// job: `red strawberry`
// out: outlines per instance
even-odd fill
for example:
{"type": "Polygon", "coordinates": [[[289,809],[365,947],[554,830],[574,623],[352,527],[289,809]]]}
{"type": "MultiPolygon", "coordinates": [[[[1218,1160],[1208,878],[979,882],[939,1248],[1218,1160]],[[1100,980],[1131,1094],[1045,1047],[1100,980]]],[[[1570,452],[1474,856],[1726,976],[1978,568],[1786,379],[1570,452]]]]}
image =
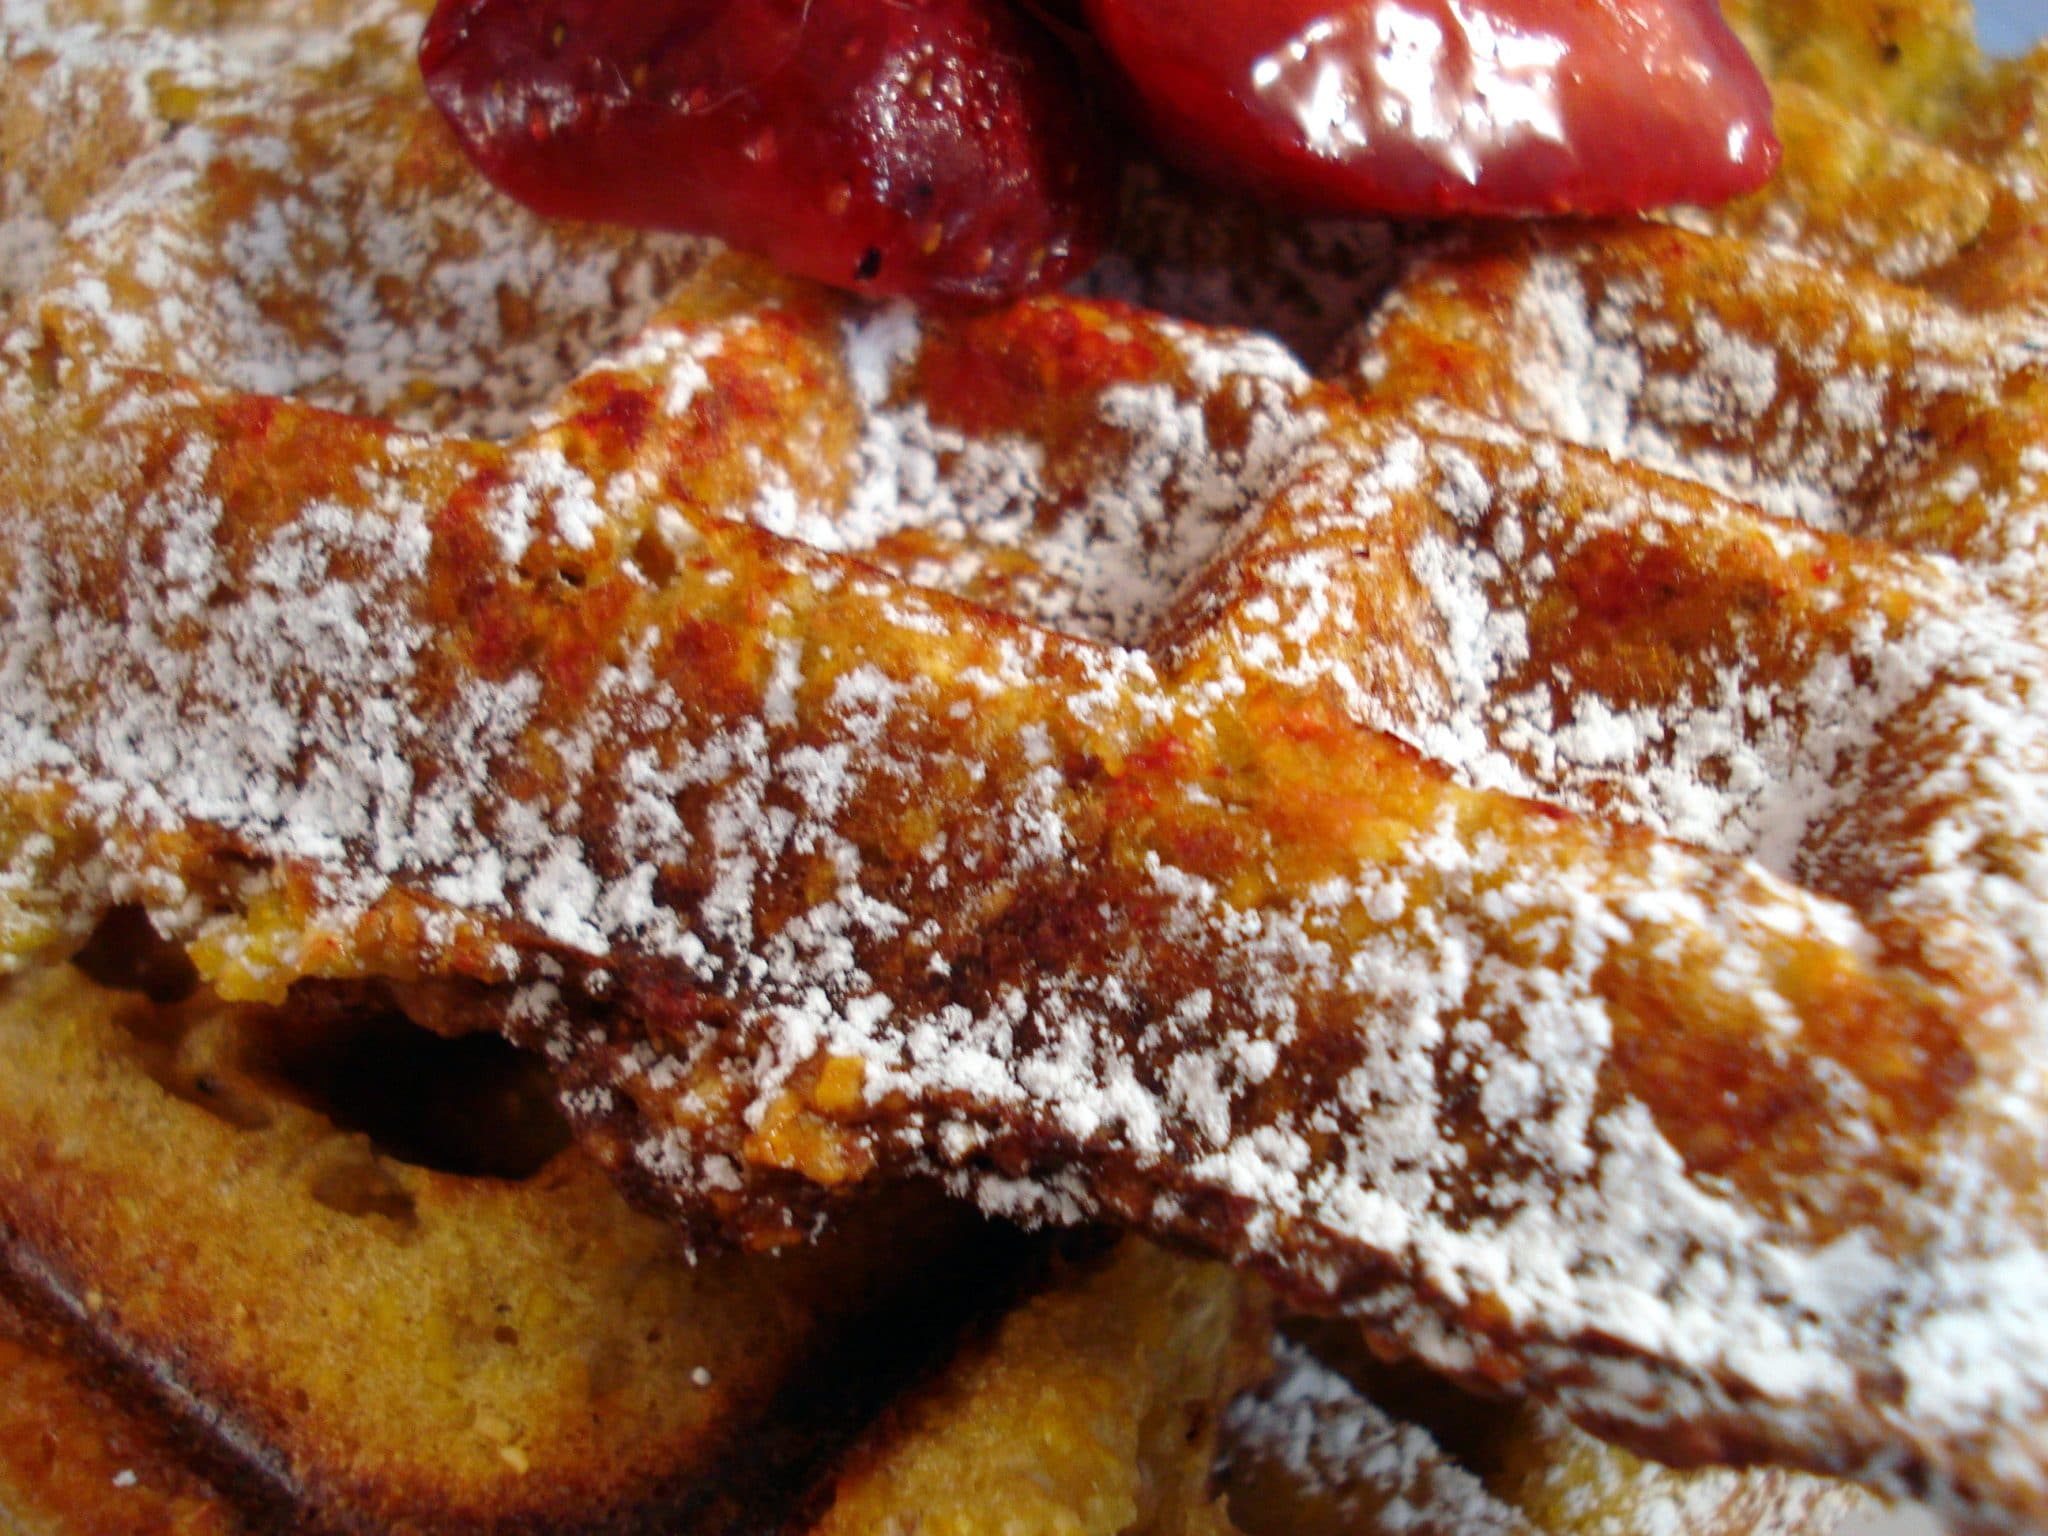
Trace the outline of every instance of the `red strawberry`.
{"type": "Polygon", "coordinates": [[[1677,202],[1715,202],[1762,185],[1778,161],[1767,87],[1711,0],[1086,0],[1097,37],[1135,88],[1157,145],[1206,177],[1310,210],[1423,216],[1625,212],[1677,202]]]}
{"type": "Polygon", "coordinates": [[[419,51],[428,91],[480,167],[499,186],[541,213],[710,233],[770,258],[787,270],[865,292],[992,300],[1059,283],[1088,264],[1106,238],[1113,214],[1116,165],[1066,57],[1037,26],[1002,0],[440,0],[419,51]]]}

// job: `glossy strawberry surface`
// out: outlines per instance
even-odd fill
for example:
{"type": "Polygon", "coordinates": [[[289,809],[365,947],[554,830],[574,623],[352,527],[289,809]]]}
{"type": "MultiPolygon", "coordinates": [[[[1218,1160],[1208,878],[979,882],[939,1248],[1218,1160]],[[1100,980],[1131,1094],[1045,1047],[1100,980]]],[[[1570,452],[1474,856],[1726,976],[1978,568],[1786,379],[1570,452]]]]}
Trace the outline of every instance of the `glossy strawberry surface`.
{"type": "Polygon", "coordinates": [[[420,56],[428,91],[491,180],[540,213],[711,233],[805,276],[866,292],[989,301],[1056,284],[1087,266],[1108,236],[1118,167],[1111,136],[1097,124],[1068,57],[1025,13],[1003,0],[442,0],[423,37],[420,56]]]}
{"type": "Polygon", "coordinates": [[[1675,203],[1720,201],[1763,184],[1778,161],[1767,86],[1710,0],[1086,0],[1091,26],[1138,96],[1157,148],[1208,178],[1310,210],[1418,216],[1628,212],[1675,203]]]}

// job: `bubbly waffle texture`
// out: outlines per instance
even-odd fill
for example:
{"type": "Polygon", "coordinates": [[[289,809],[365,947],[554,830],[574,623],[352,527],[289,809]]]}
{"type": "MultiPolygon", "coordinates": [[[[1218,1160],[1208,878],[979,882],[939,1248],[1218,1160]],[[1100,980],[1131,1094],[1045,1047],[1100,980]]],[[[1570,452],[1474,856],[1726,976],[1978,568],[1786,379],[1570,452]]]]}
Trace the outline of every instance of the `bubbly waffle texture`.
{"type": "MultiPolygon", "coordinates": [[[[299,977],[392,979],[548,1050],[593,1149],[649,1196],[764,1238],[809,1231],[846,1185],[904,1175],[944,1178],[1004,1213],[1124,1220],[1232,1255],[1446,1370],[1551,1395],[1577,1416],[1671,1455],[1770,1454],[2021,1522],[2044,1514],[2044,1377],[2041,637],[2035,601],[2037,67],[1981,70],[1942,11],[1816,3],[1772,12],[1765,53],[1810,121],[1778,191],[1686,230],[1545,231],[1431,253],[1319,376],[1273,337],[1318,349],[1386,283],[1378,234],[1171,218],[1172,188],[1139,189],[1141,239],[1102,284],[1272,335],[1069,298],[966,319],[858,308],[692,245],[538,227],[481,192],[366,30],[265,65],[259,95],[192,107],[178,60],[151,55],[119,155],[62,149],[63,94],[20,93],[51,165],[9,176],[9,205],[51,226],[16,312],[0,399],[8,845],[6,944],[23,964],[73,947],[112,902],[142,901],[226,997],[278,997],[299,977]],[[1256,268],[1231,284],[1182,261],[1238,239],[1256,268]]],[[[9,54],[61,81],[59,39],[28,17],[9,54]]]]}
{"type": "Polygon", "coordinates": [[[494,1055],[448,1060],[493,1039],[441,1040],[352,999],[301,998],[280,1008],[225,1004],[204,990],[173,1003],[102,987],[65,965],[10,981],[0,1004],[9,1071],[0,1090],[1,1271],[40,1315],[0,1312],[0,1517],[55,1532],[149,1528],[153,1519],[202,1529],[872,1531],[914,1510],[974,1532],[998,1510],[1041,1530],[1172,1532],[1208,1514],[1211,1449],[1223,1406],[1263,1353],[1264,1309],[1229,1269],[1167,1256],[1137,1241],[1059,1266],[994,1324],[1044,1258],[926,1197],[870,1208],[812,1247],[693,1263],[670,1227],[630,1210],[586,1158],[544,1136],[517,1135],[523,1085],[494,1055]],[[394,1076],[419,1084],[412,1125],[442,1138],[433,1166],[401,1158],[394,1076]]]}
{"type": "MultiPolygon", "coordinates": [[[[1648,1468],[1557,1423],[1402,1382],[1377,1383],[1379,1403],[1442,1408],[1471,1421],[1449,1451],[1289,1346],[1274,1386],[1224,1413],[1231,1394],[1263,1371],[1266,1308],[1233,1272],[1130,1240],[1056,1259],[917,1200],[852,1214],[816,1248],[688,1263],[676,1233],[627,1208],[575,1149],[564,1149],[504,1058],[394,1021],[385,1002],[305,990],[282,1007],[222,1003],[173,965],[133,963],[156,947],[125,913],[71,966],[37,970],[1,986],[0,1203],[6,1234],[0,1304],[0,1529],[50,1536],[159,1531],[568,1529],[852,1533],[1072,1532],[1080,1536],[1372,1536],[1483,1517],[1555,1536],[1682,1528],[1698,1536],[1822,1536],[1851,1495],[1773,1474],[1675,1474],[1648,1468]],[[1228,1450],[1227,1509],[1210,1484],[1219,1430],[1228,1450]],[[393,1075],[418,1086],[410,1117],[393,1113],[393,1075]]],[[[1359,1368],[1356,1334],[1316,1341],[1334,1359],[1359,1368]]]]}

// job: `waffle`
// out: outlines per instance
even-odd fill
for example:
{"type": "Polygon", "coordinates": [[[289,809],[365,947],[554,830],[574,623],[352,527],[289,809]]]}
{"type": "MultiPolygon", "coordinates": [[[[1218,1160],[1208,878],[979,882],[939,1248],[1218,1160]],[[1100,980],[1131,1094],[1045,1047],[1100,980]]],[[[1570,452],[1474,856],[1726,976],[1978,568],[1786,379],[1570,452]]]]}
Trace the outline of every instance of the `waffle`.
{"type": "Polygon", "coordinates": [[[1247,1536],[1354,1536],[1361,1532],[1409,1532],[1421,1536],[1631,1536],[1640,1532],[1682,1530],[1693,1536],[1825,1531],[1865,1504],[1849,1487],[1782,1475],[1708,1471],[1685,1474],[1651,1466],[1579,1433],[1549,1411],[1466,1397],[1435,1382],[1380,1367],[1350,1339],[1320,1329],[1311,1346],[1287,1339],[1276,1347],[1276,1371],[1265,1385],[1234,1403],[1224,1427],[1228,1458],[1222,1481],[1232,1518],[1247,1536]]]}
{"type": "MultiPolygon", "coordinates": [[[[1749,21],[1804,124],[1778,191],[1688,228],[1541,231],[1432,247],[1317,376],[1295,355],[1362,317],[1391,272],[1384,234],[1173,216],[1170,184],[1138,185],[1140,238],[1102,285],[1147,303],[1194,297],[1196,320],[1080,297],[965,318],[858,308],[703,247],[522,223],[467,176],[367,30],[266,68],[258,95],[137,101],[139,161],[10,176],[7,193],[56,228],[59,190],[95,187],[21,285],[0,409],[7,498],[7,951],[26,968],[70,953],[112,905],[141,902],[226,1000],[281,1002],[297,982],[379,986],[449,1030],[484,1022],[548,1056],[589,1151],[647,1201],[762,1244],[805,1236],[864,1184],[942,1180],[1003,1215],[1122,1221],[1244,1262],[1300,1303],[1361,1313],[1379,1341],[1469,1380],[1538,1394],[1635,1445],[1681,1459],[1767,1455],[1917,1493],[1984,1520],[2041,1518],[2040,902],[2033,467],[2035,72],[1981,69],[1943,14],[1818,5],[1749,21]],[[1220,236],[1249,248],[1253,270],[1221,285],[1181,260],[1220,236]]],[[[12,56],[47,64],[57,45],[24,21],[12,56]]]]}
{"type": "MultiPolygon", "coordinates": [[[[78,961],[15,978],[0,996],[0,1032],[11,1068],[0,1104],[0,1210],[7,1212],[6,1285],[0,1288],[0,1528],[48,1536],[85,1532],[465,1529],[888,1532],[1074,1531],[1114,1536],[1310,1536],[1330,1500],[1341,1500],[1349,1536],[1418,1528],[1394,1504],[1448,1522],[1475,1508],[1552,1536],[1682,1527],[1711,1536],[1823,1533],[1853,1501],[1846,1489],[1767,1474],[1674,1474],[1646,1468],[1556,1423],[1389,1377],[1369,1401],[1292,1343],[1272,1387],[1224,1412],[1232,1392],[1264,1372],[1266,1307],[1231,1270],[1106,1236],[1061,1254],[917,1199],[849,1213],[817,1247],[689,1263],[676,1231],[629,1209],[567,1138],[536,1075],[485,1037],[438,1037],[356,996],[305,990],[282,1007],[222,1003],[128,913],[105,925],[78,961]],[[1471,1421],[1450,1452],[1393,1410],[1471,1421]],[[1418,1447],[1406,1481],[1388,1487],[1387,1441],[1418,1447]],[[395,1075],[421,1086],[405,1114],[387,1085],[395,1075]],[[1212,1451],[1222,1435],[1229,1468],[1212,1489],[1212,1451]],[[1379,1436],[1345,1436],[1346,1415],[1379,1436]]],[[[1355,1331],[1313,1341],[1354,1373],[1370,1371],[1355,1331]]]]}
{"type": "MultiPolygon", "coordinates": [[[[117,958],[152,946],[124,917],[90,945],[82,963],[17,979],[0,1008],[13,1071],[0,1121],[0,1167],[16,1282],[44,1311],[0,1301],[0,1514],[28,1532],[304,1529],[608,1528],[888,1531],[912,1515],[933,1531],[1315,1532],[1318,1502],[1382,1486],[1385,1456],[1334,1440],[1329,1402],[1415,1444],[1429,1431],[1399,1424],[1291,1345],[1274,1387],[1223,1415],[1224,1399],[1256,1369],[1265,1311],[1231,1273],[1132,1241],[1052,1260],[928,1205],[864,1212],[814,1250],[688,1266],[674,1232],[626,1209],[530,1098],[520,1113],[517,1073],[446,1063],[450,1043],[331,997],[275,1008],[223,1004],[162,965],[142,974],[117,958]],[[343,1062],[369,1052],[440,1089],[424,1102],[485,1105],[429,1155],[387,1112],[374,1139],[335,1117],[387,1101],[349,1095],[343,1062]],[[1209,1452],[1220,1426],[1229,1443],[1228,1514],[1211,1493],[1209,1452]],[[1302,1438],[1293,1422],[1313,1399],[1320,1433],[1302,1438]],[[236,1234],[231,1244],[194,1242],[192,1232],[236,1234]]],[[[1577,1536],[1686,1517],[1687,1529],[1741,1536],[1824,1531],[1846,1491],[1771,1477],[1653,1473],[1553,1424],[1570,1457],[1494,1409],[1437,1387],[1433,1397],[1496,1421],[1428,1457],[1430,1476],[1405,1494],[1414,1509],[1504,1508],[1527,1529],[1577,1536]],[[1562,1482],[1572,1502],[1547,1513],[1511,1480],[1484,1494],[1472,1467],[1525,1467],[1533,1488],[1562,1482]]],[[[1351,1509],[1351,1536],[1413,1526],[1351,1509]]],[[[1318,1343],[1357,1370],[1357,1336],[1318,1343]]],[[[1384,1382],[1381,1401],[1413,1402],[1412,1386],[1384,1382]]]]}
{"type": "MultiPolygon", "coordinates": [[[[1209,1453],[1224,1402],[1258,1362],[1265,1311],[1226,1268],[1172,1258],[1140,1242],[1059,1258],[926,1199],[885,1201],[793,1253],[692,1262],[674,1230],[630,1209],[568,1139],[543,1086],[492,1037],[440,1038],[355,998],[300,998],[282,1008],[225,1004],[205,990],[166,1003],[61,966],[11,982],[0,1008],[10,1067],[0,1111],[0,1199],[15,1306],[0,1312],[0,1382],[18,1433],[0,1434],[0,1506],[32,1530],[215,1529],[850,1531],[883,1529],[906,1509],[940,1513],[945,1489],[974,1522],[1006,1508],[1038,1529],[1171,1532],[1209,1507],[1209,1453]],[[986,1453],[991,1436],[1015,1448],[1012,1471],[986,1453]],[[390,1086],[394,1076],[418,1086],[409,1113],[390,1086]]],[[[136,941],[115,929],[88,948],[87,969],[136,941]]]]}

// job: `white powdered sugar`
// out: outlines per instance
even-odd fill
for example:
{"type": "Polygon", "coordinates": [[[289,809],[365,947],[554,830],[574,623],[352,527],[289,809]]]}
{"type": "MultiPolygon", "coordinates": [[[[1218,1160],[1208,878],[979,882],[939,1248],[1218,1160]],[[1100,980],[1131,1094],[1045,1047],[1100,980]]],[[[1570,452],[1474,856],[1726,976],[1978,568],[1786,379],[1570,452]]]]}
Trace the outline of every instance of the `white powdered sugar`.
{"type": "Polygon", "coordinates": [[[1560,1528],[1584,1536],[1689,1536],[1702,1531],[1741,1531],[1761,1536],[1831,1531],[1841,1516],[1869,1503],[1847,1488],[1779,1474],[1760,1476],[1713,1468],[1676,1473],[1602,1446],[1543,1409],[1496,1410],[1477,1454],[1492,1464],[1484,1482],[1421,1426],[1400,1419],[1401,1402],[1376,1403],[1298,1344],[1284,1339],[1274,1346],[1276,1374],[1266,1386],[1234,1404],[1224,1422],[1224,1443],[1236,1482],[1257,1488],[1270,1467],[1322,1509],[1337,1511],[1363,1529],[1421,1536],[1530,1536],[1560,1528]]]}
{"type": "Polygon", "coordinates": [[[1514,1508],[1495,1498],[1472,1473],[1456,1465],[1425,1429],[1394,1419],[1297,1345],[1277,1345],[1275,1382],[1232,1405],[1223,1428],[1229,1456],[1241,1463],[1274,1462],[1296,1484],[1315,1491],[1359,1527],[1396,1536],[1535,1536],[1539,1528],[1514,1508]]]}
{"type": "MultiPolygon", "coordinates": [[[[1684,561],[1687,542],[1718,534],[1739,542],[1755,532],[1746,516],[1661,494],[1587,459],[1541,450],[1507,473],[1483,439],[1459,437],[1478,424],[1450,418],[1438,434],[1391,433],[1362,452],[1313,465],[1286,493],[1314,510],[1312,529],[1331,552],[1299,550],[1301,522],[1288,524],[1285,548],[1264,569],[1275,599],[1222,620],[1245,666],[1301,687],[1334,686],[1357,718],[1410,742],[1465,782],[1634,822],[1685,842],[1753,858],[1779,874],[1798,875],[1808,831],[1863,793],[1866,759],[1882,746],[1882,727],[1929,692],[1982,701],[1991,677],[2037,677],[2039,641],[2028,621],[1980,592],[1950,563],[1871,551],[1821,613],[1759,611],[1688,665],[1682,687],[1627,696],[1594,670],[1604,658],[1571,656],[1535,669],[1528,616],[1569,603],[1585,554],[1610,536],[1625,536],[1634,562],[1684,561]],[[1404,537],[1412,603],[1389,616],[1377,577],[1357,577],[1342,548],[1404,537]],[[1568,485],[1598,486],[1600,503],[1567,519],[1559,510],[1568,485]],[[1422,532],[1412,528],[1418,502],[1431,515],[1422,532]]],[[[1794,530],[1771,531],[1773,565],[1848,560],[1794,530]]],[[[2033,733],[2029,708],[2017,700],[2000,714],[1999,740],[2016,743],[2033,733]]],[[[1261,559],[1256,540],[1238,558],[1261,559]]]]}
{"type": "Polygon", "coordinates": [[[346,27],[309,29],[289,6],[273,18],[259,5],[238,8],[237,24],[215,33],[186,33],[160,29],[153,7],[142,4],[71,5],[55,0],[5,0],[0,9],[0,62],[8,75],[12,123],[0,188],[0,308],[34,287],[57,255],[64,227],[131,160],[223,101],[275,112],[295,93],[318,90],[345,72],[363,86],[396,78],[416,39],[419,16],[392,0],[352,7],[346,27]]]}
{"type": "MultiPolygon", "coordinates": [[[[127,82],[122,132],[141,158],[100,168],[112,181],[55,236],[46,203],[77,188],[6,188],[6,207],[21,209],[0,239],[33,247],[40,281],[34,319],[105,366],[153,367],[259,393],[296,396],[340,409],[497,437],[519,430],[586,359],[631,333],[671,284],[700,260],[705,243],[669,237],[628,237],[538,221],[469,176],[452,177],[421,154],[452,158],[421,103],[365,96],[337,103],[312,95],[346,42],[331,34],[236,34],[202,40],[78,29],[13,34],[8,45],[39,66],[53,133],[26,166],[67,167],[57,133],[79,94],[127,82]],[[186,119],[171,123],[154,104],[168,93],[186,119]]],[[[87,138],[80,150],[105,155],[103,143],[87,138]]]]}
{"type": "Polygon", "coordinates": [[[1321,428],[1320,414],[1306,402],[1309,377],[1285,350],[1261,337],[1243,336],[1222,349],[1196,331],[1162,325],[1156,334],[1181,352],[1192,392],[1167,381],[1107,386],[1095,402],[1099,421],[1116,434],[1113,450],[1092,449],[1085,495],[1062,497],[1050,480],[1046,445],[1022,433],[983,438],[934,418],[932,404],[901,393],[922,342],[915,311],[902,304],[848,317],[843,351],[861,426],[847,484],[829,505],[807,498],[771,470],[745,515],[761,527],[830,552],[870,555],[907,530],[946,541],[944,557],[921,556],[905,572],[921,585],[971,592],[991,569],[1027,560],[1031,575],[1016,588],[1013,606],[1034,619],[1068,632],[1129,642],[1145,634],[1163,617],[1183,583],[1202,569],[1269,480],[1321,428]],[[1239,421],[1238,441],[1212,442],[1210,420],[1218,412],[1239,421]]]}
{"type": "MultiPolygon", "coordinates": [[[[1897,289],[1878,302],[1840,292],[1836,275],[1791,256],[1757,260],[1738,289],[1726,288],[1706,257],[1665,271],[1661,249],[1649,237],[1617,252],[1558,240],[1533,251],[1504,298],[1513,311],[1497,344],[1506,389],[1489,400],[1518,424],[1703,484],[1790,521],[1966,555],[1987,568],[2037,526],[2048,484],[2030,458],[2045,429],[2008,405],[2048,363],[2048,331],[2023,311],[1978,318],[1897,289]],[[1931,523],[1926,503],[1951,499],[1960,505],[1951,525],[1931,523]],[[1758,303],[1780,317],[1775,330],[1757,331],[1758,303]]],[[[1439,299],[1427,272],[1378,324],[1383,335],[1439,299]]],[[[1361,378],[1383,384],[1389,357],[1369,345],[1357,365],[1361,378]]],[[[2030,544],[2024,562],[2039,569],[2030,544]]]]}

